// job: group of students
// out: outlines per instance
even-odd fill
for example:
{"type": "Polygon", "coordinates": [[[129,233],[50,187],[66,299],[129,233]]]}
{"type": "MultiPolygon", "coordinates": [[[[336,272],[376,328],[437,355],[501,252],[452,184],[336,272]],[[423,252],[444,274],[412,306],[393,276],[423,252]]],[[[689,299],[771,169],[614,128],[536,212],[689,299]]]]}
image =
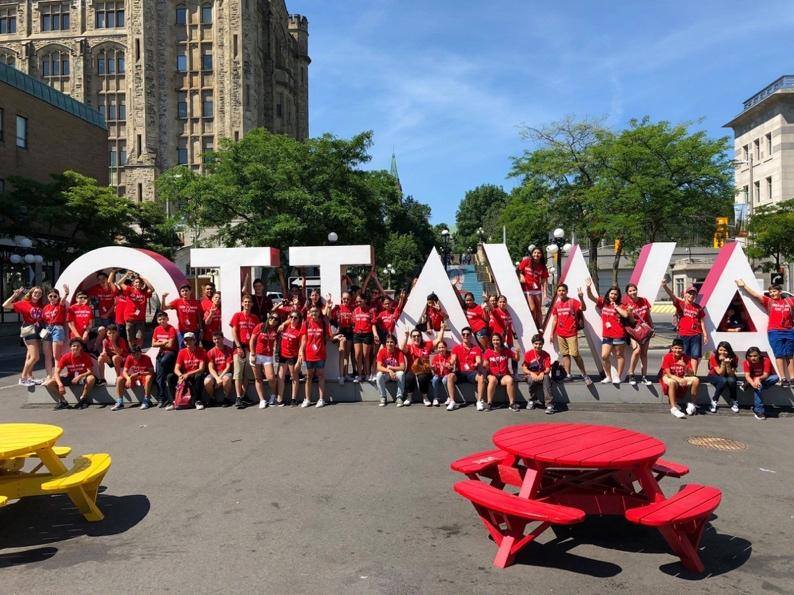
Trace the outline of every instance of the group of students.
{"type": "MultiPolygon", "coordinates": [[[[184,386],[198,410],[211,403],[246,407],[246,390],[253,381],[261,409],[275,405],[311,406],[312,385],[318,384],[317,408],[332,401],[326,390],[325,365],[329,348],[338,349],[338,382],[376,382],[382,405],[386,405],[386,384],[397,383],[396,406],[408,406],[415,400],[456,410],[455,385],[465,383],[475,384],[478,410],[491,409],[497,387],[504,386],[511,411],[519,410],[515,400],[517,373],[523,372],[530,386],[532,407],[539,400],[551,414],[555,411],[551,395],[552,364],[540,334],[532,338],[532,346],[520,360],[511,314],[505,296],[485,296],[480,305],[470,292],[460,297],[468,325],[461,333],[461,342],[450,349],[446,342],[447,316],[436,295],[430,294],[419,324],[398,340],[394,332],[408,293],[390,298],[372,273],[361,289],[350,284],[337,305],[314,289],[306,296],[305,286],[293,288],[279,305],[273,304],[261,279],[243,283],[242,309],[231,318],[232,346],[225,343],[221,326],[221,297],[211,282],[203,286],[201,299],[193,298],[191,285],[183,285],[176,300],[163,293],[150,346],[159,348],[155,363],[143,351],[146,313],[154,293],[149,281],[129,271],[119,278],[114,271],[98,273],[96,285],[77,292],[75,303],[68,303],[69,288],[17,290],[3,305],[22,317],[21,337],[28,349],[19,384],[47,384],[61,409],[67,405],[63,396],[68,383],[82,383],[84,388],[78,406],[87,407],[92,386],[103,383],[107,366],[116,369],[116,410],[124,407],[124,390],[140,384],[145,392],[141,408],[151,407],[155,387],[160,407],[173,408],[175,391],[184,386]],[[34,380],[32,370],[43,352],[47,379],[34,380]],[[169,324],[166,310],[175,309],[178,327],[169,324]],[[365,289],[373,277],[377,288],[365,289]],[[302,401],[299,396],[301,382],[305,387],[302,401]]],[[[628,375],[630,385],[654,383],[648,374],[648,347],[654,331],[650,301],[638,295],[636,284],[627,285],[625,295],[615,285],[599,297],[588,280],[586,295],[601,316],[603,383],[619,384],[626,368],[626,344],[631,347],[628,375]],[[616,375],[611,373],[614,358],[616,375]]],[[[695,301],[697,291],[690,287],[681,300],[663,283],[675,306],[678,320],[678,336],[664,362],[659,376],[675,417],[685,414],[675,405],[687,389],[695,395],[705,334],[704,311],[695,301]]],[[[587,303],[580,287],[577,299],[569,296],[566,284],[559,284],[548,315],[560,357],[560,376],[572,381],[571,360],[576,363],[584,383],[592,384],[579,351],[578,337],[587,303]]],[[[794,330],[792,326],[792,298],[783,298],[779,287],[770,287],[769,296],[758,294],[740,280],[736,283],[769,312],[769,339],[785,384],[794,379],[794,330]]],[[[549,278],[540,251],[536,250],[516,267],[533,316],[543,318],[542,300],[549,278]]],[[[755,348],[748,350],[747,382],[756,392],[756,415],[764,416],[760,392],[779,378],[765,370],[767,358],[755,348]]],[[[735,409],[735,371],[739,361],[731,365],[709,365],[709,373],[735,409]]],[[[711,359],[722,357],[726,344],[720,344],[711,359]]]]}

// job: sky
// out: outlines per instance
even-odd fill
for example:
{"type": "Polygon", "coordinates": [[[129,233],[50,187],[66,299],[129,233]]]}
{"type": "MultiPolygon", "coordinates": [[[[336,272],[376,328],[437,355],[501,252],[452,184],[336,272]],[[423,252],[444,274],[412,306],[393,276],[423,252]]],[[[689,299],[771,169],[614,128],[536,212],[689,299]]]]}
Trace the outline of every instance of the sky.
{"type": "Polygon", "coordinates": [[[392,151],[396,153],[403,191],[432,206],[432,223],[454,222],[456,208],[466,191],[486,183],[512,188],[517,182],[508,177],[512,158],[530,147],[520,136],[521,126],[541,126],[568,116],[602,118],[608,127],[621,128],[632,118],[688,122],[716,137],[733,135],[722,126],[742,110],[742,102],[783,74],[793,74],[791,36],[794,25],[792,5],[786,2],[683,1],[633,2],[482,0],[287,0],[288,10],[309,18],[310,135],[329,133],[346,138],[368,129],[375,133],[369,168],[389,169],[392,151]]]}

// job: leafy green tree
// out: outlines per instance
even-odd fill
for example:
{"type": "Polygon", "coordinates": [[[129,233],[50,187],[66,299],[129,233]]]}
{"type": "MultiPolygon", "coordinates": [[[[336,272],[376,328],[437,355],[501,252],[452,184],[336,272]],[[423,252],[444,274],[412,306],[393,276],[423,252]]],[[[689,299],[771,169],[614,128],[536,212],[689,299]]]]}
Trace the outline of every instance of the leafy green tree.
{"type": "Polygon", "coordinates": [[[486,223],[491,219],[503,208],[507,201],[509,195],[498,185],[484,184],[466,192],[465,196],[459,205],[456,214],[456,232],[455,236],[456,248],[460,251],[476,247],[479,240],[477,231],[480,227],[485,228],[486,223]]]}
{"type": "Polygon", "coordinates": [[[410,277],[415,275],[419,266],[427,256],[427,252],[421,249],[415,237],[408,233],[390,233],[384,247],[383,254],[383,258],[384,264],[392,264],[396,272],[392,279],[393,286],[398,286],[402,283],[405,283],[410,277]]]}
{"type": "Polygon", "coordinates": [[[760,207],[755,209],[748,225],[752,244],[748,250],[749,254],[756,258],[768,258],[774,260],[774,269],[778,270],[783,262],[791,262],[794,258],[794,199],[789,199],[778,204],[760,207]]]}
{"type": "Polygon", "coordinates": [[[533,244],[544,249],[548,242],[548,231],[553,228],[554,223],[549,203],[542,187],[531,183],[526,183],[514,189],[510,194],[504,207],[493,213],[485,223],[484,228],[487,237],[501,238],[503,228],[506,232],[507,246],[512,258],[519,261],[527,252],[529,245],[533,244]]]}

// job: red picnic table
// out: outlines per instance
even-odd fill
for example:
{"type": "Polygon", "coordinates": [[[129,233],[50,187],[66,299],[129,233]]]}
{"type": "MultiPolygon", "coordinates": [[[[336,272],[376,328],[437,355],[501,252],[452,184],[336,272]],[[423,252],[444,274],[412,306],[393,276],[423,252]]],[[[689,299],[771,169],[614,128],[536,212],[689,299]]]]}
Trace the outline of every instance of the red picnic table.
{"type": "Polygon", "coordinates": [[[499,548],[494,564],[500,567],[508,566],[520,550],[551,525],[580,523],[586,515],[620,515],[635,523],[657,527],[687,568],[702,572],[703,566],[696,551],[705,521],[720,502],[720,492],[715,488],[693,485],[687,486],[668,500],[656,480],[666,476],[680,477],[689,471],[684,465],[660,460],[666,448],[660,440],[632,430],[617,427],[569,423],[558,424],[540,423],[505,427],[494,434],[493,441],[499,450],[475,454],[453,463],[452,468],[473,478],[455,485],[455,490],[473,503],[499,548]],[[530,533],[524,536],[525,526],[534,521],[541,523],[530,533]],[[502,489],[506,484],[520,488],[517,496],[502,489]],[[492,479],[491,485],[484,483],[483,478],[492,479]]]}

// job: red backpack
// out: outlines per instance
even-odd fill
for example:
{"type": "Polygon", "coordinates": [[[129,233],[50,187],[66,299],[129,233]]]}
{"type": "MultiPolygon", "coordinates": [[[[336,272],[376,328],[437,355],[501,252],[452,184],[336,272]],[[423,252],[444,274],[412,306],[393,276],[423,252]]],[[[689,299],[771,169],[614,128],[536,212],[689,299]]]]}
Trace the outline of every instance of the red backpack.
{"type": "Polygon", "coordinates": [[[174,409],[185,409],[191,407],[191,396],[188,384],[185,382],[181,382],[176,386],[174,402],[174,409]]]}

